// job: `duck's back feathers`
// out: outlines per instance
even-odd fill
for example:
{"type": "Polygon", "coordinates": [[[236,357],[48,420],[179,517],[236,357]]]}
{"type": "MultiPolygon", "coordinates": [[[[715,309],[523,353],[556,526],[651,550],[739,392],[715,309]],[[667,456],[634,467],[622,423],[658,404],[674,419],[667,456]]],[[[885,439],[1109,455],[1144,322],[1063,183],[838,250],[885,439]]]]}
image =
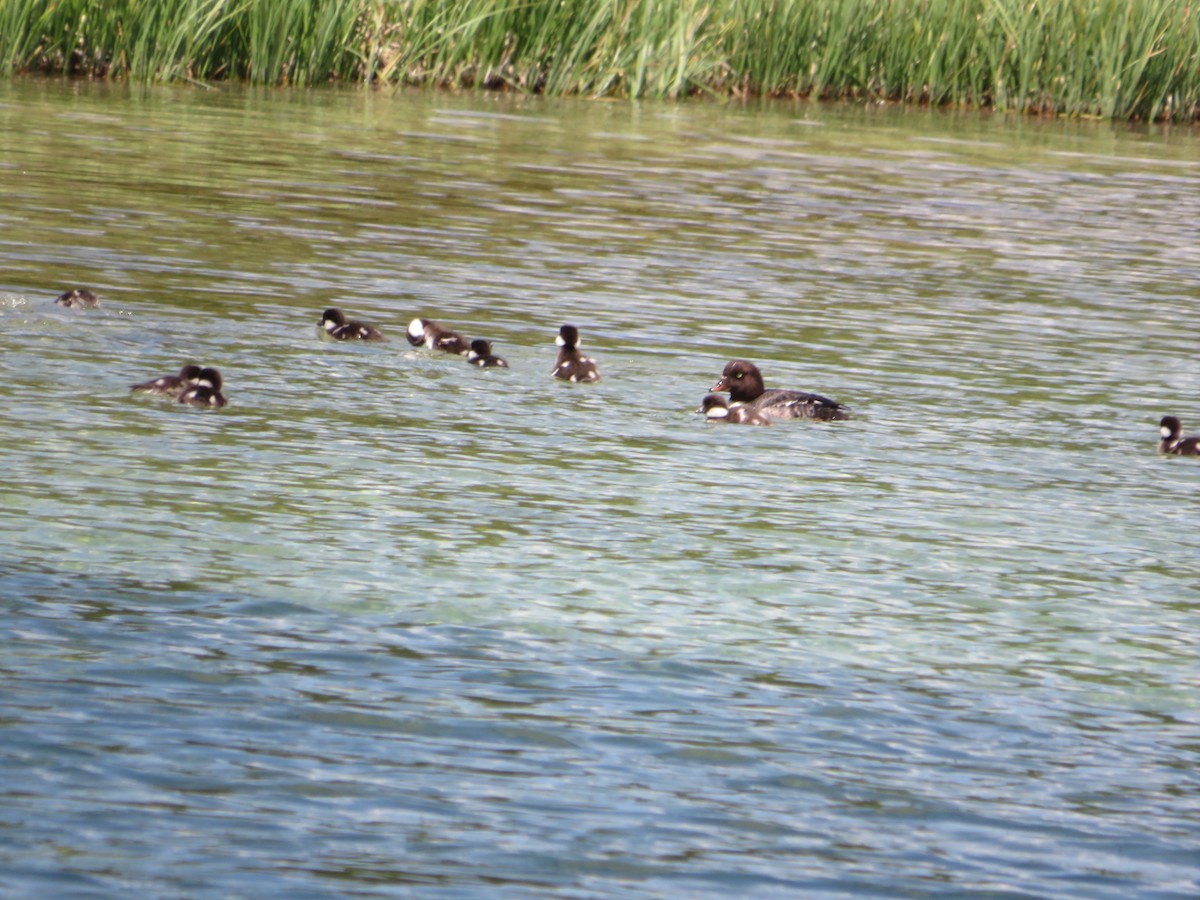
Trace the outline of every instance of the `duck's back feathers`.
{"type": "Polygon", "coordinates": [[[554,378],[570,382],[590,383],[599,381],[601,377],[593,359],[579,354],[560,350],[555,366],[551,373],[554,378]]]}
{"type": "Polygon", "coordinates": [[[849,408],[826,397],[814,393],[777,389],[771,389],[763,392],[757,400],[745,403],[747,407],[774,418],[803,418],[827,421],[841,421],[849,418],[849,408]]]}

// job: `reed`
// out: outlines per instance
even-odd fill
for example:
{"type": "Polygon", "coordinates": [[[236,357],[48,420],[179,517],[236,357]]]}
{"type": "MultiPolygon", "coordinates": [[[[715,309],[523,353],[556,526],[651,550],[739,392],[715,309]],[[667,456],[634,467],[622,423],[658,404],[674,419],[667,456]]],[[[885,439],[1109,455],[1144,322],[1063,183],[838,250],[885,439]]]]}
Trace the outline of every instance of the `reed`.
{"type": "Polygon", "coordinates": [[[0,72],[37,71],[153,81],[196,80],[231,78],[271,84],[314,84],[337,78],[357,78],[362,71],[361,24],[364,2],[324,3],[319,0],[96,0],[1,0],[0,5],[0,72]]]}
{"type": "Polygon", "coordinates": [[[1200,4],[1195,0],[877,0],[372,0],[58,0],[1,0],[0,5],[0,72],[44,71],[140,80],[239,79],[268,84],[316,84],[331,80],[507,89],[593,96],[680,97],[698,93],[872,99],[1122,118],[1196,120],[1200,115],[1200,4]]]}

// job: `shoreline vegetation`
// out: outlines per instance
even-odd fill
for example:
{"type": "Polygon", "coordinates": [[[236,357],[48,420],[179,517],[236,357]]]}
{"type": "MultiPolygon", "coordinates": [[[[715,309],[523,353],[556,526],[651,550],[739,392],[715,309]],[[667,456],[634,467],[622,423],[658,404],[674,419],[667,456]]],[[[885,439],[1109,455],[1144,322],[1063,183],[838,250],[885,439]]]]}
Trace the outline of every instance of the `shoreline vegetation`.
{"type": "Polygon", "coordinates": [[[253,84],[306,86],[337,82],[400,86],[414,85],[621,98],[679,98],[697,95],[857,100],[1146,121],[1200,122],[1200,0],[675,0],[156,0],[4,0],[0,5],[0,75],[43,74],[151,82],[245,81],[253,84]]]}

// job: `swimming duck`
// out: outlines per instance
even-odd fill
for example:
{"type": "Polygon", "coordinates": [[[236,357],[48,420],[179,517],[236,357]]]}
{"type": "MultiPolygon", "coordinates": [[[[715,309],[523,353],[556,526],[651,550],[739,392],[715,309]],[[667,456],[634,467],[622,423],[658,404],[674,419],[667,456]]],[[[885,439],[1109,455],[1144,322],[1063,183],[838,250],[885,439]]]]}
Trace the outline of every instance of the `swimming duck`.
{"type": "Polygon", "coordinates": [[[320,325],[326,335],[335,340],[343,341],[350,340],[384,341],[385,337],[378,329],[371,325],[347,319],[342,310],[335,308],[328,308],[324,313],[320,325]]]}
{"type": "Polygon", "coordinates": [[[762,413],[749,408],[742,404],[735,403],[730,405],[722,395],[709,393],[704,397],[701,405],[697,411],[705,414],[709,422],[723,422],[761,426],[769,426],[773,424],[770,418],[762,413]]]}
{"type": "Polygon", "coordinates": [[[407,330],[407,337],[410,344],[414,346],[424,345],[428,348],[456,354],[465,355],[470,351],[469,342],[461,335],[431,320],[420,318],[414,318],[410,323],[407,330]]]}
{"type": "Polygon", "coordinates": [[[553,377],[570,382],[596,382],[601,378],[594,360],[584,355],[579,349],[580,340],[577,328],[570,324],[561,326],[556,342],[559,348],[555,366],[551,373],[553,377]]]}
{"type": "Polygon", "coordinates": [[[195,383],[180,393],[177,402],[190,405],[204,407],[223,407],[228,403],[221,390],[223,385],[220,372],[216,368],[207,367],[202,369],[195,383]]]}
{"type": "Polygon", "coordinates": [[[507,368],[508,364],[506,360],[492,354],[491,342],[483,339],[476,339],[471,342],[469,351],[467,355],[467,360],[470,364],[481,367],[498,367],[507,368]]]}
{"type": "Polygon", "coordinates": [[[761,374],[754,364],[745,360],[732,360],[725,367],[721,377],[709,390],[717,392],[729,391],[731,402],[744,404],[747,409],[774,418],[806,418],[822,420],[844,420],[849,418],[849,410],[835,401],[817,394],[781,389],[765,389],[761,374]]]}
{"type": "Polygon", "coordinates": [[[74,288],[62,294],[54,300],[55,304],[70,308],[93,309],[100,306],[100,301],[98,296],[90,290],[83,288],[74,288]]]}
{"type": "Polygon", "coordinates": [[[190,364],[182,367],[178,375],[168,375],[131,386],[130,392],[156,394],[177,397],[182,391],[198,382],[201,376],[202,368],[196,365],[190,364]]]}
{"type": "Polygon", "coordinates": [[[1182,431],[1181,421],[1176,416],[1164,416],[1160,423],[1160,440],[1158,444],[1158,452],[1165,454],[1192,456],[1200,455],[1200,437],[1193,436],[1181,437],[1182,431]]]}

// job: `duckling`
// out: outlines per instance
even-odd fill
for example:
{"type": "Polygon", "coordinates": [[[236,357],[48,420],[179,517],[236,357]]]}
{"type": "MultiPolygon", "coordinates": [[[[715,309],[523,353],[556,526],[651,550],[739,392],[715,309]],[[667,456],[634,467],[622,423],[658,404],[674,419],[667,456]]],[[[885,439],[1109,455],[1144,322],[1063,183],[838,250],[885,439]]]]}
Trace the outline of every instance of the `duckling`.
{"type": "Polygon", "coordinates": [[[561,327],[555,342],[559,348],[555,366],[551,373],[553,377],[570,382],[595,382],[600,380],[600,374],[594,360],[579,351],[580,340],[578,330],[575,326],[567,324],[561,327]]]}
{"type": "Polygon", "coordinates": [[[74,288],[56,297],[55,304],[69,308],[92,309],[100,307],[100,298],[93,292],[85,288],[74,288]]]}
{"type": "Polygon", "coordinates": [[[195,406],[220,408],[228,404],[222,392],[223,381],[220,373],[216,368],[206,367],[200,373],[196,383],[182,391],[176,402],[195,406]]]}
{"type": "Polygon", "coordinates": [[[374,326],[364,323],[347,319],[343,311],[337,308],[328,308],[324,313],[320,324],[324,334],[335,340],[343,341],[348,340],[382,341],[386,340],[383,334],[374,326]]]}
{"type": "Polygon", "coordinates": [[[1181,437],[1182,431],[1181,421],[1176,416],[1164,416],[1160,423],[1160,440],[1158,444],[1158,452],[1164,454],[1191,456],[1200,456],[1200,437],[1193,436],[1181,437]]]}
{"type": "Polygon", "coordinates": [[[730,405],[722,395],[710,393],[705,396],[700,407],[697,411],[705,414],[709,422],[723,422],[761,426],[769,426],[773,424],[770,418],[764,414],[737,403],[730,405]]]}
{"type": "Polygon", "coordinates": [[[183,365],[178,375],[168,375],[130,386],[130,392],[156,394],[176,397],[187,388],[195,385],[202,376],[202,368],[193,364],[183,365]]]}
{"type": "Polygon", "coordinates": [[[492,354],[491,342],[483,339],[476,339],[471,342],[467,360],[470,364],[481,367],[492,367],[507,368],[508,364],[506,360],[492,354]]]}
{"type": "Polygon", "coordinates": [[[469,342],[461,335],[431,320],[415,317],[410,323],[407,330],[407,339],[412,346],[424,346],[428,348],[461,355],[467,355],[470,349],[469,342]]]}

